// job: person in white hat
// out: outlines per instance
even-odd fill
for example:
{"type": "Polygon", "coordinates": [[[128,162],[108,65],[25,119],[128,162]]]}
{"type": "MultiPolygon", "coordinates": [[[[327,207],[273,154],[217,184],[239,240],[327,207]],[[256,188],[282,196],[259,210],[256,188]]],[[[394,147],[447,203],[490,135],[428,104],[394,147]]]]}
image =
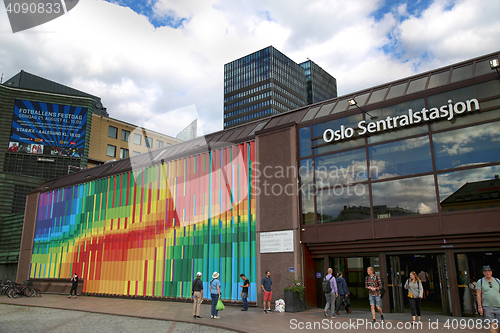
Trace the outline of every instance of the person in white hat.
{"type": "Polygon", "coordinates": [[[197,272],[197,277],[193,280],[192,285],[192,297],[194,301],[193,308],[193,316],[195,319],[198,318],[202,318],[200,315],[200,310],[201,304],[203,297],[203,283],[201,280],[202,273],[201,272],[197,272]]]}
{"type": "Polygon", "coordinates": [[[484,315],[485,319],[487,319],[489,324],[490,333],[496,333],[500,332],[499,322],[500,320],[500,280],[492,276],[492,268],[488,265],[483,266],[483,267],[483,273],[484,277],[477,282],[477,295],[478,311],[480,315],[484,315]]]}
{"type": "Polygon", "coordinates": [[[216,310],[216,306],[221,294],[220,287],[221,287],[221,283],[218,278],[220,274],[215,271],[212,275],[212,280],[210,283],[210,291],[212,300],[211,311],[211,319],[219,319],[218,315],[218,311],[216,310]]]}

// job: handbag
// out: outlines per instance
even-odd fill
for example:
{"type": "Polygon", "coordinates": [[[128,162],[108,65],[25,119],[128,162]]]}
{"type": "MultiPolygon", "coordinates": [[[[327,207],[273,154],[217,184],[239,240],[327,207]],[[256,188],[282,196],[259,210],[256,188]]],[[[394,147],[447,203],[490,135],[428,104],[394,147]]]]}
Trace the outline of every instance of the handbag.
{"type": "Polygon", "coordinates": [[[413,298],[413,293],[412,292],[408,292],[408,298],[413,298]]]}
{"type": "Polygon", "coordinates": [[[351,307],[351,301],[349,297],[347,296],[345,296],[344,301],[344,306],[347,307],[351,307]]]}
{"type": "Polygon", "coordinates": [[[216,308],[217,311],[221,311],[225,309],[225,307],[222,301],[219,299],[217,303],[216,308]]]}

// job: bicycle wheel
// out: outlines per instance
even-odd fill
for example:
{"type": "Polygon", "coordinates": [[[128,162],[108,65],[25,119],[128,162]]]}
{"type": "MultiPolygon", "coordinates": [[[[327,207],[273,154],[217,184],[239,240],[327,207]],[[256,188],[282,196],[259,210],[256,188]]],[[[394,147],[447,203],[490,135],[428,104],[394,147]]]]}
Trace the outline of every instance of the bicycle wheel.
{"type": "Polygon", "coordinates": [[[34,297],[36,293],[34,289],[35,288],[29,287],[28,287],[24,289],[24,295],[28,297],[34,297]]]}
{"type": "Polygon", "coordinates": [[[9,290],[8,296],[11,298],[15,298],[15,299],[20,297],[22,296],[22,292],[17,288],[11,288],[13,289],[9,290]]]}

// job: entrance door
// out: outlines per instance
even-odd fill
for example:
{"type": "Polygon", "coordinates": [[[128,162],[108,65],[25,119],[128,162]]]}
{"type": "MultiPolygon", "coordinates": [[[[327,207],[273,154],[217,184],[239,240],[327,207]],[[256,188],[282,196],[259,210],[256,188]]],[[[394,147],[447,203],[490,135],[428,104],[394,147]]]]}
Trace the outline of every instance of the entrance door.
{"type": "Polygon", "coordinates": [[[389,256],[390,262],[390,273],[392,286],[391,291],[392,289],[392,294],[393,308],[394,312],[404,313],[403,287],[403,283],[402,278],[400,274],[401,270],[400,257],[398,256],[389,256]]]}
{"type": "Polygon", "coordinates": [[[436,256],[437,260],[439,280],[440,292],[442,300],[442,307],[444,315],[451,315],[451,301],[449,285],[448,281],[448,277],[446,259],[444,254],[440,254],[436,256]]]}

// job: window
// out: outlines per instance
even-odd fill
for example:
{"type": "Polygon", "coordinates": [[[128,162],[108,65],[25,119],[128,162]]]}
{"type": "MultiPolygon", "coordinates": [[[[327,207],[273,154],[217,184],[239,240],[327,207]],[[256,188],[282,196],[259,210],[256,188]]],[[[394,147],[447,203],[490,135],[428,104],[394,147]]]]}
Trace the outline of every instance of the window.
{"type": "Polygon", "coordinates": [[[145,139],[145,144],[147,148],[153,148],[153,139],[149,137],[146,136],[145,139]]]}
{"type": "Polygon", "coordinates": [[[163,148],[164,146],[164,142],[160,140],[156,140],[156,148],[163,148]]]}
{"type": "Polygon", "coordinates": [[[116,156],[116,146],[111,145],[107,145],[107,156],[114,157],[116,156]]]}
{"type": "Polygon", "coordinates": [[[129,142],[130,131],[124,130],[122,128],[121,136],[121,140],[124,141],[129,142]]]}
{"type": "Polygon", "coordinates": [[[141,145],[142,141],[142,135],[140,134],[134,133],[134,137],[133,142],[134,144],[141,145]]]}
{"type": "Polygon", "coordinates": [[[120,148],[120,159],[124,159],[129,157],[129,151],[128,149],[120,148]]]}
{"type": "Polygon", "coordinates": [[[116,127],[110,126],[109,125],[108,136],[115,139],[117,138],[117,134],[118,130],[116,127]]]}
{"type": "Polygon", "coordinates": [[[140,152],[134,151],[133,150],[133,155],[131,156],[137,156],[141,154],[140,152]]]}

